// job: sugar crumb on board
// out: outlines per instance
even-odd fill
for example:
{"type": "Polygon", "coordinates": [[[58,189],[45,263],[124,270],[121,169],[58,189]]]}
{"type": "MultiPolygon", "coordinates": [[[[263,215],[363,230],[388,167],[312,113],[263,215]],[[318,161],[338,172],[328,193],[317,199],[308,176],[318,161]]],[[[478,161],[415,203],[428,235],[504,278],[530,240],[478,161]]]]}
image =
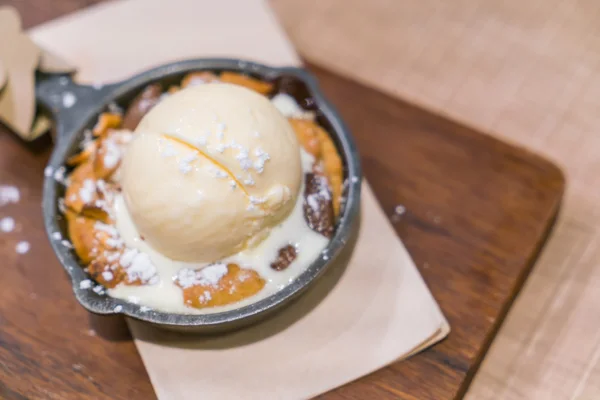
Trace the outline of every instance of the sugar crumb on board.
{"type": "Polygon", "coordinates": [[[25,254],[29,252],[30,248],[31,247],[29,242],[25,241],[19,241],[15,247],[15,251],[19,254],[25,254]]]}
{"type": "Polygon", "coordinates": [[[0,232],[7,233],[11,232],[14,230],[15,226],[15,220],[11,217],[5,217],[1,219],[0,220],[0,232]]]}
{"type": "Polygon", "coordinates": [[[20,192],[18,188],[14,186],[8,185],[0,185],[0,207],[12,203],[18,203],[20,200],[20,192]]]}

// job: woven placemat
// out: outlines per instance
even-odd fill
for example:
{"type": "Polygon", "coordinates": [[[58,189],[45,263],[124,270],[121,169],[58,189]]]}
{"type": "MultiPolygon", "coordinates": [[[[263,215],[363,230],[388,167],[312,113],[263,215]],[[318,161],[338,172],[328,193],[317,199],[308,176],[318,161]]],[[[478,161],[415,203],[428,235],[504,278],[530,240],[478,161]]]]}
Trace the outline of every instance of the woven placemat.
{"type": "Polygon", "coordinates": [[[600,332],[597,316],[600,312],[600,294],[597,289],[600,278],[600,206],[598,201],[600,168],[600,47],[599,1],[536,0],[528,1],[510,0],[481,2],[462,0],[447,2],[432,0],[409,0],[398,2],[391,0],[342,0],[318,1],[270,0],[301,54],[311,61],[386,92],[406,99],[492,134],[546,155],[563,167],[568,179],[568,187],[562,212],[553,235],[502,328],[468,394],[468,399],[593,399],[600,391],[600,332]]]}

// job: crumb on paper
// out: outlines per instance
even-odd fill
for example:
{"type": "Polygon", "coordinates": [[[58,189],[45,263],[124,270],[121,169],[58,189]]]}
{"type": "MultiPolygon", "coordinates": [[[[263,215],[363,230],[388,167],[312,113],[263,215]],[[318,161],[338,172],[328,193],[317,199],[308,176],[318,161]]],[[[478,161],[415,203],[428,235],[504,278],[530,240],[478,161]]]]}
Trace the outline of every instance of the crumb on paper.
{"type": "Polygon", "coordinates": [[[21,241],[19,242],[18,242],[15,248],[16,252],[19,254],[26,254],[30,249],[30,243],[26,241],[21,241]]]}

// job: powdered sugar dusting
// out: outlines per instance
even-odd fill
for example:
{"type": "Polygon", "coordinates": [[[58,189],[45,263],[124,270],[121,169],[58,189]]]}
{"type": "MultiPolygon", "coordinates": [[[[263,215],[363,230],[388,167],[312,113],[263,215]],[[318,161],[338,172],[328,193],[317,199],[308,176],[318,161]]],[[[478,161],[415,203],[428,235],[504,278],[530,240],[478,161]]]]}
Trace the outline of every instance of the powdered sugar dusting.
{"type": "Polygon", "coordinates": [[[254,169],[260,174],[264,171],[265,164],[269,159],[270,161],[270,155],[262,150],[260,147],[257,147],[254,153],[257,159],[256,160],[253,165],[254,169]]]}
{"type": "Polygon", "coordinates": [[[114,140],[109,138],[105,140],[103,144],[105,149],[105,152],[103,160],[104,166],[109,169],[116,167],[119,162],[121,158],[121,150],[114,140]]]}
{"type": "Polygon", "coordinates": [[[220,280],[228,271],[226,264],[220,263],[210,265],[199,270],[195,270],[184,268],[179,271],[175,279],[183,289],[197,285],[208,286],[206,285],[216,286],[220,280]]]}
{"type": "Polygon", "coordinates": [[[201,304],[204,304],[208,302],[212,299],[212,296],[210,292],[208,291],[204,291],[198,298],[198,299],[201,304]]]}
{"type": "Polygon", "coordinates": [[[193,170],[193,166],[190,164],[194,161],[199,158],[195,152],[191,152],[186,155],[180,159],[179,164],[179,169],[183,174],[187,174],[193,170]]]}
{"type": "Polygon", "coordinates": [[[195,144],[200,147],[203,147],[207,145],[207,137],[205,136],[200,136],[195,140],[195,144]]]}
{"type": "Polygon", "coordinates": [[[318,195],[316,194],[311,194],[306,197],[306,199],[308,204],[311,208],[313,211],[318,212],[320,209],[319,202],[317,198],[318,195]]]}
{"type": "Polygon", "coordinates": [[[157,271],[148,254],[141,252],[136,249],[127,249],[120,258],[119,262],[124,269],[128,276],[128,280],[132,282],[138,280],[145,283],[156,283],[157,271]]]}
{"type": "Polygon", "coordinates": [[[174,146],[170,143],[166,143],[161,153],[162,156],[166,158],[167,157],[172,157],[176,155],[178,153],[177,152],[174,146]]]}
{"type": "Polygon", "coordinates": [[[97,285],[92,289],[96,294],[101,295],[105,293],[105,290],[103,286],[101,285],[97,285]]]}
{"type": "Polygon", "coordinates": [[[68,184],[68,180],[66,176],[66,169],[63,165],[54,171],[54,175],[53,176],[56,181],[61,184],[66,185],[68,184]]]}
{"type": "Polygon", "coordinates": [[[216,134],[217,138],[221,139],[221,141],[224,137],[224,132],[226,128],[226,127],[225,123],[221,122],[220,122],[218,123],[217,124],[217,129],[216,134]]]}
{"type": "Polygon", "coordinates": [[[15,251],[19,254],[26,254],[30,249],[30,243],[26,241],[21,241],[19,242],[18,242],[15,248],[15,251]]]}
{"type": "Polygon", "coordinates": [[[254,205],[261,204],[265,203],[267,200],[267,198],[253,196],[249,196],[249,199],[250,203],[254,205]]]}
{"type": "Polygon", "coordinates": [[[5,217],[1,219],[0,220],[0,231],[6,233],[11,232],[14,230],[15,226],[15,221],[13,218],[9,217],[5,217]]]}
{"type": "Polygon", "coordinates": [[[229,175],[224,171],[219,168],[217,168],[213,166],[209,167],[209,172],[210,172],[217,178],[224,179],[229,177],[229,175]]]}
{"type": "Polygon", "coordinates": [[[12,203],[18,203],[20,199],[20,193],[17,187],[8,185],[0,185],[0,207],[12,203]]]}
{"type": "Polygon", "coordinates": [[[85,179],[82,186],[79,192],[79,196],[82,201],[87,204],[92,202],[93,199],[96,192],[96,184],[94,180],[90,179],[85,179]]]}
{"type": "Polygon", "coordinates": [[[98,230],[99,231],[107,233],[110,237],[117,238],[119,235],[117,230],[114,226],[97,221],[94,225],[94,229],[98,230]]]}
{"type": "Polygon", "coordinates": [[[62,104],[64,108],[70,108],[74,106],[72,105],[75,105],[77,101],[77,97],[73,93],[69,91],[65,91],[62,95],[62,104]]]}
{"type": "Polygon", "coordinates": [[[91,280],[87,279],[80,281],[79,288],[82,289],[87,289],[91,288],[93,283],[91,280]]]}

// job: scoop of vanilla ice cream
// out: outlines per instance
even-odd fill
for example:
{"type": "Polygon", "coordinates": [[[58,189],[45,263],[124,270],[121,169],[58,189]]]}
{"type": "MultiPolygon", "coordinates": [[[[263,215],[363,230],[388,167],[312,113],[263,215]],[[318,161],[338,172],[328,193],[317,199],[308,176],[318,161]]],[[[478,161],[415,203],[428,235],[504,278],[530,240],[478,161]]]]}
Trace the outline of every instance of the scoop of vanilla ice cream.
{"type": "Polygon", "coordinates": [[[175,260],[190,262],[214,262],[259,242],[268,234],[270,228],[285,219],[293,208],[299,193],[302,180],[302,170],[299,144],[289,123],[267,98],[243,87],[229,84],[211,83],[183,89],[160,102],[142,119],[124,157],[121,180],[125,202],[138,231],[150,245],[163,254],[175,260]]]}

